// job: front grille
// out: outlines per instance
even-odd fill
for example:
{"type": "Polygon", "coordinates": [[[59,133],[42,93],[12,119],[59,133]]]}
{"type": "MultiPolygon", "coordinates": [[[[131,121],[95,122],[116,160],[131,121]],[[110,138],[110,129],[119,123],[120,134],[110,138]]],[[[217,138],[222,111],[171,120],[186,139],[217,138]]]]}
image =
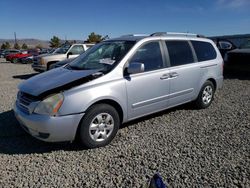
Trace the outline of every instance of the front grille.
{"type": "Polygon", "coordinates": [[[33,64],[36,65],[38,64],[38,61],[37,60],[33,60],[33,64]]]}
{"type": "Polygon", "coordinates": [[[40,60],[40,58],[36,57],[34,58],[33,59],[33,63],[34,65],[38,65],[40,60]]]}
{"type": "Polygon", "coordinates": [[[33,96],[20,91],[19,90],[17,97],[17,105],[21,111],[23,111],[25,113],[29,114],[29,105],[33,102],[37,101],[37,99],[33,96]]]}

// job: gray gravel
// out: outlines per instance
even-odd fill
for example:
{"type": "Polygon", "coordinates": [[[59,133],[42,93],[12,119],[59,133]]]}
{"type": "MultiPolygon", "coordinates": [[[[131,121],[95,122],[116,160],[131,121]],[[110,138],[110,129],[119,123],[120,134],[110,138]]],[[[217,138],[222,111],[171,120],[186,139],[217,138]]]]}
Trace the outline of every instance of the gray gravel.
{"type": "Polygon", "coordinates": [[[250,76],[237,78],[237,75],[230,75],[225,79],[223,89],[217,92],[214,102],[207,110],[194,110],[191,105],[185,105],[156,114],[125,125],[120,129],[114,141],[107,147],[90,150],[83,150],[75,144],[54,144],[41,142],[26,134],[19,126],[13,115],[12,108],[17,90],[17,84],[26,79],[34,73],[29,65],[17,65],[0,62],[0,187],[119,187],[145,187],[153,173],[159,172],[166,184],[171,187],[250,187],[250,76]]]}

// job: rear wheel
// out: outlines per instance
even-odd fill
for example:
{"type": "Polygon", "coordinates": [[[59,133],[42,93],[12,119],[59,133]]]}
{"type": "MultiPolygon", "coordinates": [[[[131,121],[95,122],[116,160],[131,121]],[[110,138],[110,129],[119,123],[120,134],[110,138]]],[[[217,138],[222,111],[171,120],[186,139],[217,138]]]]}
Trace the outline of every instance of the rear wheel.
{"type": "Polygon", "coordinates": [[[215,88],[213,83],[211,81],[207,80],[204,84],[201,89],[198,97],[195,102],[195,103],[197,107],[198,108],[203,109],[209,107],[212,102],[212,101],[214,97],[215,88]]]}
{"type": "Polygon", "coordinates": [[[84,116],[80,125],[79,134],[79,138],[82,145],[88,148],[95,148],[104,146],[108,144],[112,141],[116,134],[119,128],[120,124],[120,120],[119,115],[115,108],[107,104],[97,104],[90,107],[90,108],[86,113],[84,116]]]}

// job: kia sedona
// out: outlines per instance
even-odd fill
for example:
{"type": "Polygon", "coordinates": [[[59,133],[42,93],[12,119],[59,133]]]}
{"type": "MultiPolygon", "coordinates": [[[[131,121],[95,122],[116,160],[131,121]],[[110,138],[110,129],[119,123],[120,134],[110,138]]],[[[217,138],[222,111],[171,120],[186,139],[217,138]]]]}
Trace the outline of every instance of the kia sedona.
{"type": "Polygon", "coordinates": [[[70,63],[35,76],[20,84],[14,109],[16,117],[25,131],[38,139],[50,142],[73,141],[78,137],[81,144],[88,148],[102,147],[110,143],[115,136],[121,124],[138,118],[186,103],[192,102],[198,108],[204,109],[211,105],[216,90],[222,87],[223,81],[223,60],[214,42],[200,35],[183,33],[161,33],[146,35],[127,35],[103,41],[97,44],[76,58],[70,63]]]}

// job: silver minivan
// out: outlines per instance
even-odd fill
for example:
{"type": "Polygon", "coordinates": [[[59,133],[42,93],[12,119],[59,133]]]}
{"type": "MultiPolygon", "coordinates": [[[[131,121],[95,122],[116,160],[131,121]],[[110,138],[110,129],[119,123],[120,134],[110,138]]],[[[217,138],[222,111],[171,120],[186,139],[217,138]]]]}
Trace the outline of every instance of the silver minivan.
{"type": "Polygon", "coordinates": [[[33,136],[41,140],[52,142],[72,141],[78,138],[83,145],[88,148],[100,147],[110,143],[115,136],[121,124],[143,116],[192,101],[197,108],[206,108],[211,104],[216,89],[221,88],[223,81],[223,60],[213,41],[199,35],[182,33],[155,33],[151,35],[128,35],[100,42],[68,64],[33,77],[20,84],[14,109],[16,117],[24,129],[33,136]]]}

